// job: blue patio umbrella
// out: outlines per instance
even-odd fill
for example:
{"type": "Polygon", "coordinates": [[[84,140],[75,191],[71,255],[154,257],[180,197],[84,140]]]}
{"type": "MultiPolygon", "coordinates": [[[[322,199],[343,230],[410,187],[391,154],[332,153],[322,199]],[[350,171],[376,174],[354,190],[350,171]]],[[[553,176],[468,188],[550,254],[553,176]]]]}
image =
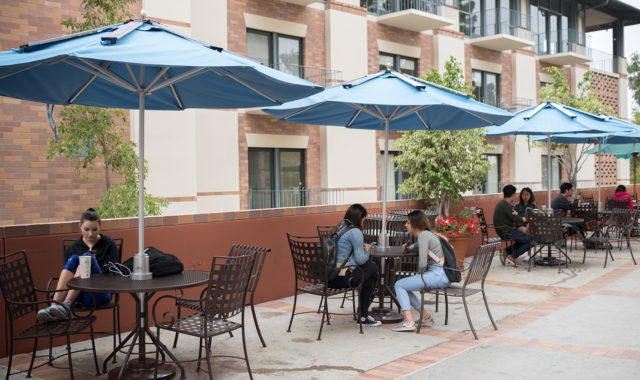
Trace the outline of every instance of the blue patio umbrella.
{"type": "MultiPolygon", "coordinates": [[[[73,104],[113,108],[140,109],[139,173],[143,173],[144,155],[144,110],[182,110],[186,108],[232,108],[255,107],[278,104],[322,91],[322,87],[304,80],[266,67],[252,60],[179,34],[154,21],[141,19],[95,29],[31,44],[25,44],[14,50],[0,53],[0,95],[44,103],[68,105],[73,104]]],[[[139,253],[135,259],[141,260],[144,247],[144,176],[139,174],[139,253]]],[[[136,268],[134,278],[151,277],[147,270],[143,277],[136,268]]]]}
{"type": "MultiPolygon", "coordinates": [[[[487,136],[526,135],[539,135],[550,136],[554,134],[567,133],[611,133],[620,132],[622,128],[607,123],[606,118],[599,117],[586,112],[575,109],[556,103],[547,101],[521,111],[517,112],[511,120],[498,127],[490,127],[487,136]]],[[[550,208],[551,200],[551,168],[550,159],[548,159],[548,205],[550,208]]],[[[547,147],[549,158],[551,152],[550,141],[547,140],[547,147]]]]}
{"type": "MultiPolygon", "coordinates": [[[[282,120],[306,124],[342,126],[356,129],[385,130],[385,144],[382,199],[383,207],[383,221],[386,217],[386,192],[389,130],[457,130],[475,128],[504,123],[512,117],[511,113],[473,100],[466,94],[448,89],[392,70],[383,70],[369,75],[325,89],[323,92],[278,106],[263,108],[264,111],[282,120]]],[[[379,237],[379,247],[387,247],[386,223],[382,223],[382,231],[379,237]]]]}

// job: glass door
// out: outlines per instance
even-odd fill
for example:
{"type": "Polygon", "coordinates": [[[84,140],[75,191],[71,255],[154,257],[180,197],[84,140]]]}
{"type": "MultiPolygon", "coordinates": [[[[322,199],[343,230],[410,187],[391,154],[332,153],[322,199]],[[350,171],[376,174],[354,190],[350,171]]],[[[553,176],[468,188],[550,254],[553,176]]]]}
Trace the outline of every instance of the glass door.
{"type": "Polygon", "coordinates": [[[280,207],[289,207],[302,206],[306,204],[304,193],[305,184],[304,181],[304,150],[283,149],[279,149],[279,169],[280,207]]]}

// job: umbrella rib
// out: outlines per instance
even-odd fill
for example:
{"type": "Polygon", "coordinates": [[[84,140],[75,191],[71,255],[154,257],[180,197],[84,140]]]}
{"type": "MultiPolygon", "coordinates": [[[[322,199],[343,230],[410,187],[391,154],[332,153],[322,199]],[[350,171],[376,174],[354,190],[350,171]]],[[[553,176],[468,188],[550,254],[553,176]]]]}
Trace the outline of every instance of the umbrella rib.
{"type": "Polygon", "coordinates": [[[131,68],[129,64],[126,64],[125,66],[131,77],[137,89],[140,90],[141,88],[141,87],[131,68]]]}
{"type": "Polygon", "coordinates": [[[395,108],[390,115],[388,119],[391,120],[393,120],[395,115],[399,112],[400,108],[399,104],[398,106],[395,107],[395,108]]]}
{"type": "Polygon", "coordinates": [[[429,106],[421,105],[419,106],[413,106],[409,108],[401,113],[397,115],[392,115],[392,119],[399,119],[411,113],[416,113],[421,110],[428,107],[429,106]]]}
{"type": "Polygon", "coordinates": [[[299,114],[307,111],[317,107],[323,104],[324,103],[316,103],[301,109],[297,111],[285,116],[280,119],[285,120],[296,116],[299,114]]]}
{"type": "Polygon", "coordinates": [[[226,76],[249,89],[262,96],[268,100],[274,103],[278,103],[278,101],[272,97],[259,90],[253,86],[247,83],[228,71],[228,70],[209,68],[209,70],[218,75],[222,76],[226,76]]]}
{"type": "Polygon", "coordinates": [[[421,114],[418,111],[420,110],[415,111],[416,115],[423,124],[424,125],[426,129],[430,129],[430,127],[423,118],[421,114]]]}
{"type": "MultiPolygon", "coordinates": [[[[367,108],[367,107],[360,104],[350,103],[346,103],[349,105],[354,108],[359,110],[377,119],[381,119],[381,115],[374,112],[367,108]]],[[[383,115],[382,115],[383,118],[385,116],[383,115]]]]}
{"type": "Polygon", "coordinates": [[[346,126],[346,127],[350,127],[352,124],[360,114],[362,111],[358,109],[351,119],[349,121],[346,126]]]}
{"type": "MultiPolygon", "coordinates": [[[[67,102],[69,104],[73,104],[75,101],[88,87],[94,81],[97,76],[96,74],[93,74],[91,78],[82,86],[80,88],[67,102]]],[[[106,69],[109,69],[113,62],[105,62],[105,65],[104,65],[106,69]]]]}
{"type": "Polygon", "coordinates": [[[475,113],[466,109],[459,109],[462,111],[470,114],[488,123],[488,125],[496,125],[496,123],[483,117],[482,117],[475,113]]]}
{"type": "MultiPolygon", "coordinates": [[[[169,69],[168,65],[167,67],[163,67],[156,75],[152,80],[146,87],[149,88],[154,88],[155,83],[158,82],[159,79],[164,77],[164,75],[169,69]]],[[[169,86],[171,84],[170,82],[169,86]]],[[[167,82],[162,82],[165,83],[167,82]]]]}
{"type": "MultiPolygon", "coordinates": [[[[179,75],[175,76],[152,87],[150,86],[147,87],[149,94],[155,91],[183,80],[187,79],[207,70],[207,67],[199,67],[186,72],[179,75]]],[[[153,82],[157,81],[155,77],[153,82]]],[[[166,69],[168,70],[168,66],[166,69]]]]}
{"type": "Polygon", "coordinates": [[[388,120],[385,115],[382,111],[378,105],[374,105],[375,109],[377,110],[379,114],[379,118],[382,120],[388,120]]]}
{"type": "MultiPolygon", "coordinates": [[[[184,109],[184,107],[172,83],[171,85],[170,83],[169,87],[177,102],[180,109],[184,109]]],[[[164,79],[166,80],[167,78],[166,73],[163,78],[164,79]]]]}
{"type": "Polygon", "coordinates": [[[51,65],[56,64],[62,61],[65,61],[68,57],[66,56],[62,56],[64,57],[59,57],[50,61],[39,62],[29,66],[25,67],[14,72],[9,73],[3,76],[0,76],[0,80],[16,75],[20,73],[42,65],[51,65]]]}
{"type": "Polygon", "coordinates": [[[101,66],[94,64],[94,63],[82,58],[79,58],[80,61],[91,67],[88,68],[78,63],[71,60],[65,60],[65,62],[91,74],[94,74],[110,82],[135,92],[137,90],[130,83],[109,71],[104,70],[101,66]]]}

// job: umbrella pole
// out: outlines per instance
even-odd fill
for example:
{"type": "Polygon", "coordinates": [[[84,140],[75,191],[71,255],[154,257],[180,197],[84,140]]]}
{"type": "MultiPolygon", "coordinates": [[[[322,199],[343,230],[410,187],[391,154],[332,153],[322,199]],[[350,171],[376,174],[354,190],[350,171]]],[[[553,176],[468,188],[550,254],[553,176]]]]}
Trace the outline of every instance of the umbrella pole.
{"type": "Polygon", "coordinates": [[[134,269],[131,278],[134,280],[147,280],[152,278],[149,268],[148,256],[144,252],[144,138],[145,94],[141,91],[139,94],[139,155],[138,182],[138,189],[139,193],[138,204],[138,252],[134,257],[134,269]]]}
{"type": "Polygon", "coordinates": [[[382,195],[381,193],[382,205],[382,210],[381,233],[378,238],[378,246],[382,248],[388,248],[387,223],[387,212],[386,199],[387,193],[388,159],[389,126],[389,121],[385,119],[385,138],[384,155],[383,176],[382,195]]]}
{"type": "Polygon", "coordinates": [[[551,136],[549,133],[547,136],[548,160],[547,158],[548,164],[548,173],[547,171],[548,177],[548,201],[547,208],[551,210],[551,161],[551,157],[550,140],[551,136]]]}
{"type": "Polygon", "coordinates": [[[602,150],[601,144],[599,144],[598,155],[598,211],[602,210],[601,197],[601,148],[602,150]]]}
{"type": "Polygon", "coordinates": [[[639,153],[635,152],[633,154],[632,152],[633,164],[633,172],[634,190],[634,194],[633,192],[634,200],[637,196],[636,189],[636,159],[638,154],[639,153]]]}

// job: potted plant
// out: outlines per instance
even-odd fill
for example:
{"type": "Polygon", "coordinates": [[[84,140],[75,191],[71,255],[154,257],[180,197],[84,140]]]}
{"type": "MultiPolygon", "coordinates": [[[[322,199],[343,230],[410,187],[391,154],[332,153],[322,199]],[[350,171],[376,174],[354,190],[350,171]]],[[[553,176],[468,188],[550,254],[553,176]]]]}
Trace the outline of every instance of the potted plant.
{"type": "Polygon", "coordinates": [[[457,214],[452,216],[443,216],[443,218],[436,220],[435,227],[435,231],[448,238],[456,253],[456,258],[461,261],[470,254],[469,244],[472,236],[481,232],[479,220],[477,218],[477,211],[475,207],[466,207],[457,214]]]}

